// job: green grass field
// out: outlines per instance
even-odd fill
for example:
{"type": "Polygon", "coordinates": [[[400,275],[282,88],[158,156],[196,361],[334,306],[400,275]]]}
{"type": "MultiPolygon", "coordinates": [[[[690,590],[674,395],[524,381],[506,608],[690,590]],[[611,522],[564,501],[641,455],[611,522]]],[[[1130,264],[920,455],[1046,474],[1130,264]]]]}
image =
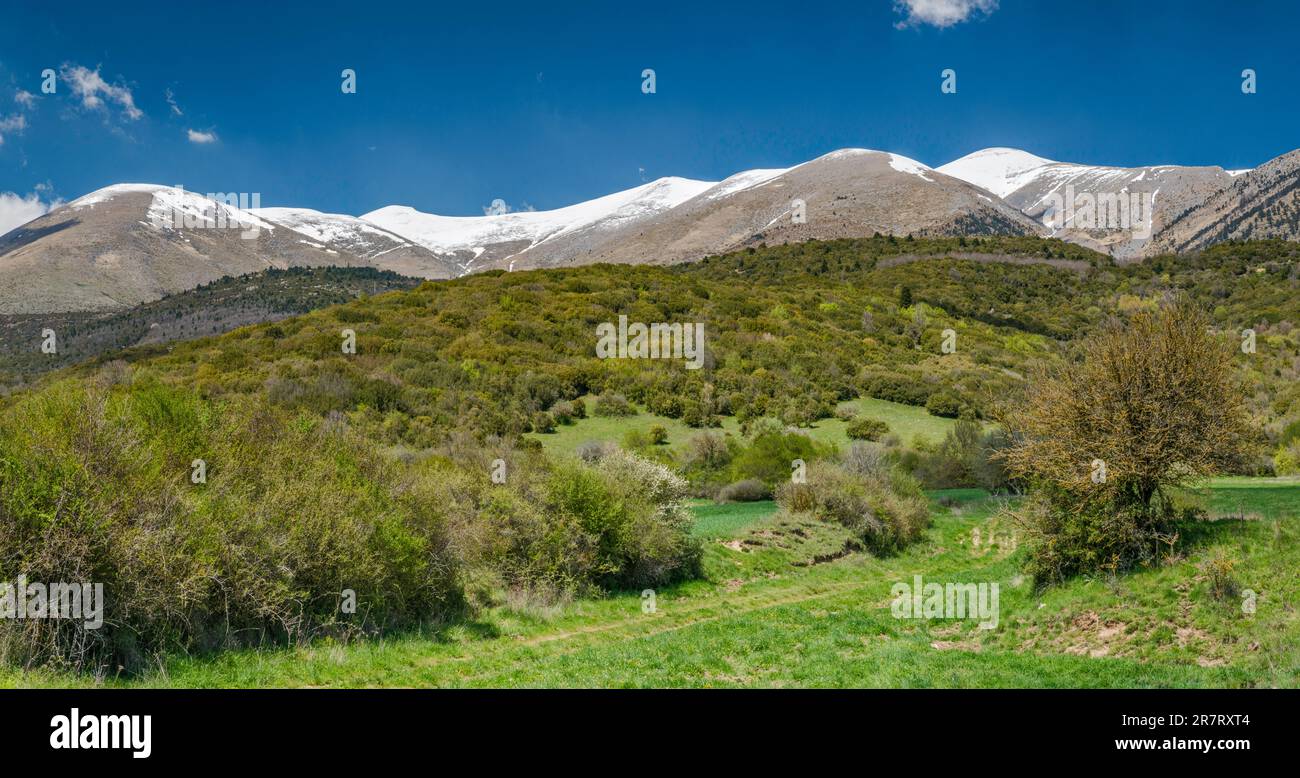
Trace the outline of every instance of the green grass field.
{"type": "MultiPolygon", "coordinates": [[[[621,442],[629,431],[634,430],[646,435],[653,426],[662,426],[668,433],[667,447],[674,448],[682,446],[699,431],[678,420],[643,412],[629,417],[589,417],[568,425],[558,425],[554,433],[528,435],[541,442],[548,453],[572,455],[581,444],[590,441],[621,442]]],[[[941,441],[956,420],[931,415],[923,408],[872,398],[861,398],[847,403],[856,407],[860,415],[884,421],[907,445],[919,440],[933,443],[941,441]]],[[[845,432],[846,422],[834,418],[821,420],[805,431],[815,440],[845,448],[851,443],[845,432]]],[[[725,433],[740,435],[739,424],[733,417],[725,417],[721,429],[725,433]]],[[[586,397],[589,413],[594,404],[594,397],[586,397]]]]}
{"type": "MultiPolygon", "coordinates": [[[[973,489],[935,493],[934,524],[924,541],[891,558],[827,553],[844,546],[840,528],[781,516],[770,502],[726,505],[695,504],[699,534],[706,541],[706,578],[657,592],[654,613],[645,613],[639,592],[546,607],[501,605],[470,622],[451,625],[434,633],[344,645],[326,642],[293,649],[233,652],[211,659],[175,658],[145,677],[102,684],[174,687],[379,686],[498,687],[989,687],[1293,687],[1300,685],[1299,524],[1300,484],[1269,479],[1226,479],[1208,484],[1203,497],[1217,515],[1244,511],[1250,519],[1209,521],[1183,527],[1179,556],[1162,566],[1115,578],[1082,578],[1039,592],[1019,572],[1022,549],[998,512],[998,502],[973,489]],[[891,615],[891,586],[918,575],[928,582],[998,582],[1000,610],[997,628],[983,631],[972,620],[900,619],[891,615]],[[1217,600],[1210,595],[1206,563],[1217,556],[1234,561],[1232,575],[1241,589],[1256,593],[1256,612],[1246,614],[1237,599],[1217,600]]],[[[90,677],[8,671],[0,675],[0,686],[97,685],[90,677]]]]}
{"type": "Polygon", "coordinates": [[[755,522],[772,514],[775,510],[775,504],[771,501],[762,501],[746,503],[732,503],[716,504],[708,500],[697,500],[692,503],[691,508],[696,515],[695,534],[703,538],[724,538],[731,537],[755,522]]]}

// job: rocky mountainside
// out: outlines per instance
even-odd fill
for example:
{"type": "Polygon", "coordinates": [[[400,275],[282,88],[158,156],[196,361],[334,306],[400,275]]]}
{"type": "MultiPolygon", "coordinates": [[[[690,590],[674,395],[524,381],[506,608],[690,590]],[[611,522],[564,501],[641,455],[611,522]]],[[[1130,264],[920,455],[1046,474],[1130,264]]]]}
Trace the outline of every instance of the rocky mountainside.
{"type": "Polygon", "coordinates": [[[120,185],[96,191],[0,237],[0,314],[111,310],[126,308],[228,276],[238,276],[271,268],[368,265],[361,258],[317,245],[299,233],[281,229],[240,209],[167,187],[147,185],[120,185]]]}
{"type": "Polygon", "coordinates": [[[424,245],[444,251],[477,251],[474,269],[555,267],[599,262],[661,264],[684,262],[750,245],[865,236],[880,233],[927,235],[995,234],[1033,235],[1045,232],[1040,225],[976,187],[901,156],[862,149],[844,149],[792,168],[746,171],[717,183],[665,178],[634,190],[571,208],[583,210],[582,218],[572,220],[564,210],[451,220],[403,208],[385,208],[362,217],[424,245]]]}
{"type": "Polygon", "coordinates": [[[1274,238],[1300,241],[1300,149],[1277,158],[1234,179],[1231,185],[1217,192],[1202,202],[1176,215],[1157,237],[1153,249],[1164,252],[1182,252],[1196,250],[1222,241],[1274,238]]]}
{"type": "Polygon", "coordinates": [[[992,147],[934,169],[896,154],[862,149],[842,149],[793,167],[744,171],[719,182],[670,177],[563,208],[468,217],[441,216],[394,204],[357,217],[297,208],[241,208],[203,196],[157,185],[121,184],[93,192],[0,237],[0,314],[119,310],[221,278],[276,268],[333,266],[374,268],[427,279],[443,279],[490,269],[514,270],[605,262],[659,264],[686,262],[748,246],[885,234],[925,236],[1032,235],[1059,237],[1131,262],[1159,253],[1187,251],[1228,239],[1300,237],[1300,151],[1287,154],[1250,171],[1167,165],[1127,168],[1057,162],[1015,149],[992,147]]]}
{"type": "Polygon", "coordinates": [[[229,276],[238,276],[274,268],[311,267],[367,267],[432,278],[449,278],[462,272],[454,262],[354,218],[299,212],[262,214],[172,187],[144,184],[121,184],[98,190],[0,236],[0,314],[121,310],[229,276]]]}
{"type": "Polygon", "coordinates": [[[1230,187],[1241,171],[1227,171],[1219,167],[1195,167],[1168,165],[1127,168],[1056,162],[1015,149],[993,148],[976,152],[937,168],[942,172],[984,188],[1049,229],[1049,234],[1110,254],[1120,261],[1142,258],[1155,250],[1151,240],[1183,213],[1230,187]]]}
{"type": "Polygon", "coordinates": [[[409,276],[435,280],[456,277],[465,273],[469,267],[454,253],[436,252],[357,217],[298,208],[260,208],[249,211],[277,226],[282,226],[306,236],[321,248],[346,252],[366,261],[377,268],[409,276]]]}

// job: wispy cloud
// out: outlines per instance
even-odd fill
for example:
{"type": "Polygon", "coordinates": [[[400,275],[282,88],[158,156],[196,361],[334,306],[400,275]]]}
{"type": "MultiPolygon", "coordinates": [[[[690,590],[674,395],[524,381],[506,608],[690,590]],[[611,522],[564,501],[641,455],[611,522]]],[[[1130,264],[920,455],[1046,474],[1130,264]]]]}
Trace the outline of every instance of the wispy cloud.
{"type": "Polygon", "coordinates": [[[0,192],[0,236],[25,223],[41,216],[50,210],[62,204],[61,199],[49,203],[43,202],[39,194],[34,192],[24,197],[12,192],[0,192]]]}
{"type": "Polygon", "coordinates": [[[928,24],[943,29],[963,22],[975,15],[989,15],[998,9],[998,0],[896,0],[894,8],[897,13],[906,14],[906,18],[896,23],[895,27],[901,29],[928,24]]]}
{"type": "Polygon", "coordinates": [[[70,85],[74,97],[80,100],[82,107],[91,110],[107,110],[109,103],[116,104],[127,119],[136,120],[143,116],[143,112],[136,107],[132,93],[128,88],[119,84],[110,84],[101,77],[99,65],[93,71],[83,66],[66,63],[61,68],[61,78],[70,85]]]}
{"type": "Polygon", "coordinates": [[[213,131],[201,131],[190,129],[187,132],[188,139],[191,143],[200,144],[209,144],[217,142],[218,138],[217,134],[213,131]]]}
{"type": "Polygon", "coordinates": [[[3,145],[6,133],[12,133],[21,134],[26,126],[26,119],[24,115],[20,114],[15,114],[0,119],[0,145],[3,145]]]}
{"type": "Polygon", "coordinates": [[[27,108],[34,108],[36,99],[34,94],[25,90],[20,89],[15,92],[14,100],[19,104],[27,108]]]}
{"type": "Polygon", "coordinates": [[[178,105],[175,99],[174,92],[169,88],[165,90],[165,99],[169,106],[173,116],[179,117],[184,115],[183,112],[178,105]]]}

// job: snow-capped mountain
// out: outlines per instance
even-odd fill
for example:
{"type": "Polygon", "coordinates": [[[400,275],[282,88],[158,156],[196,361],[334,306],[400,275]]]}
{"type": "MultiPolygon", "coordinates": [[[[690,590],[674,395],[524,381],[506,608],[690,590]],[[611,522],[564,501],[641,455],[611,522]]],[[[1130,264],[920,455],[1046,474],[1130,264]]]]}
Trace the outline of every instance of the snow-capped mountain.
{"type": "Polygon", "coordinates": [[[99,189],[0,236],[0,314],[109,310],[133,306],[227,276],[236,276],[268,269],[301,266],[362,266],[370,264],[351,254],[323,246],[236,206],[166,186],[146,184],[122,184],[99,189]]]}
{"type": "Polygon", "coordinates": [[[1034,234],[1041,229],[1026,217],[977,188],[898,155],[862,149],[844,149],[791,168],[749,171],[730,177],[690,199],[650,219],[621,226],[520,258],[523,267],[611,262],[664,264],[688,261],[749,246],[882,234],[1034,234]]]}
{"type": "Polygon", "coordinates": [[[712,187],[715,183],[671,177],[657,180],[638,187],[562,208],[546,211],[526,211],[476,217],[450,217],[424,213],[405,206],[389,206],[364,214],[361,219],[384,228],[439,254],[469,257],[463,266],[468,270],[477,270],[519,257],[549,242],[586,231],[610,230],[660,214],[712,187]]]}
{"type": "Polygon", "coordinates": [[[275,207],[254,209],[250,212],[272,223],[296,231],[314,242],[318,248],[345,251],[369,262],[379,268],[418,278],[441,279],[456,277],[465,273],[468,267],[456,261],[454,252],[440,253],[384,229],[363,219],[347,215],[324,213],[310,209],[275,207]]]}
{"type": "Polygon", "coordinates": [[[863,149],[843,149],[794,167],[745,171],[718,182],[668,178],[584,203],[555,210],[479,217],[442,217],[395,205],[363,215],[364,219],[436,251],[450,253],[472,252],[470,269],[552,267],[596,262],[665,263],[688,261],[751,244],[889,233],[948,234],[978,231],[1031,234],[1043,231],[1032,221],[965,182],[938,173],[923,164],[899,155],[863,149]],[[795,200],[803,201],[801,218],[794,218],[795,200]]]}
{"type": "Polygon", "coordinates": [[[1195,249],[1229,237],[1300,238],[1295,192],[1300,174],[1296,151],[1249,171],[1167,165],[1127,168],[1058,162],[1016,149],[992,147],[935,168],[893,153],[845,148],[793,167],[748,170],[716,182],[669,177],[577,204],[551,210],[467,217],[433,215],[393,204],[357,217],[298,208],[252,208],[157,184],[121,184],[94,191],[0,237],[0,314],[52,311],[103,310],[134,305],[220,278],[276,267],[329,265],[373,267],[435,280],[491,269],[517,270],[604,262],[664,264],[691,261],[748,246],[874,235],[1054,235],[1130,260],[1160,252],[1195,249]]]}
{"type": "Polygon", "coordinates": [[[1246,171],[1227,171],[1222,168],[1167,165],[1127,168],[1058,162],[1011,148],[990,148],[975,152],[938,168],[939,171],[974,184],[994,194],[1046,226],[1053,235],[1109,253],[1121,260],[1142,257],[1151,238],[1179,215],[1232,184],[1234,176],[1246,171]]]}

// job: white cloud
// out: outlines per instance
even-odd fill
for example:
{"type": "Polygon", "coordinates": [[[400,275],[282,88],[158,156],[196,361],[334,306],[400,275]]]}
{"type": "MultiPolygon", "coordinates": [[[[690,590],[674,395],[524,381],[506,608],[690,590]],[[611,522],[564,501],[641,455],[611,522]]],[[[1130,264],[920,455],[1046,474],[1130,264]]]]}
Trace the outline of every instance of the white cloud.
{"type": "Polygon", "coordinates": [[[169,88],[165,90],[165,98],[174,116],[183,116],[183,111],[179,108],[172,90],[169,88]]]}
{"type": "Polygon", "coordinates": [[[190,128],[187,132],[188,139],[191,143],[202,144],[208,144],[216,142],[218,138],[217,134],[212,131],[198,131],[190,128]]]}
{"type": "Polygon", "coordinates": [[[27,108],[32,108],[35,104],[35,95],[25,90],[20,89],[16,91],[14,98],[17,103],[27,108]]]}
{"type": "Polygon", "coordinates": [[[907,17],[894,25],[900,29],[928,24],[940,28],[946,28],[965,21],[977,14],[989,15],[998,9],[998,0],[896,0],[894,8],[897,13],[906,13],[907,17]]]}
{"type": "Polygon", "coordinates": [[[15,114],[4,118],[0,118],[0,145],[3,145],[5,133],[14,133],[21,134],[26,126],[26,120],[24,115],[20,114],[15,114]]]}
{"type": "Polygon", "coordinates": [[[80,100],[83,107],[87,109],[106,109],[106,101],[117,104],[126,118],[137,121],[143,114],[135,105],[132,93],[125,86],[110,84],[105,81],[100,74],[98,65],[93,71],[82,66],[65,63],[61,69],[61,76],[71,87],[74,97],[80,100]]]}
{"type": "Polygon", "coordinates": [[[62,204],[60,199],[48,204],[41,201],[40,196],[36,193],[23,196],[10,192],[0,192],[0,236],[46,213],[50,210],[62,204]]]}

